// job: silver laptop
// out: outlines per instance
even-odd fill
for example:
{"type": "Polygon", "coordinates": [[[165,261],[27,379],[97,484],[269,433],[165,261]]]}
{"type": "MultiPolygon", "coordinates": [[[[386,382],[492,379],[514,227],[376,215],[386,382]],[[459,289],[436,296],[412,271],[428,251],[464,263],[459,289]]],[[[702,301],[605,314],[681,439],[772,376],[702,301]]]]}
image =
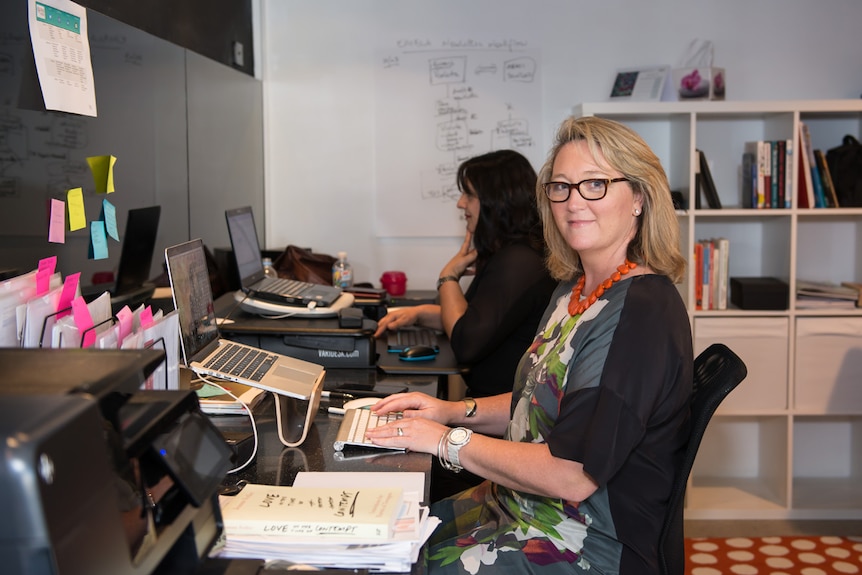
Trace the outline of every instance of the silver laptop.
{"type": "Polygon", "coordinates": [[[319,307],[331,307],[342,294],[342,290],[336,287],[283,278],[270,278],[265,276],[254,218],[251,207],[247,206],[225,211],[225,215],[232,248],[236,263],[242,291],[250,297],[265,301],[292,306],[307,306],[312,303],[319,307]]]}
{"type": "Polygon", "coordinates": [[[218,330],[208,272],[202,240],[197,239],[165,249],[165,254],[175,307],[178,311],[181,335],[180,339],[184,364],[195,373],[212,376],[240,383],[298,399],[310,399],[316,390],[320,391],[325,373],[323,366],[222,339],[218,330]]]}

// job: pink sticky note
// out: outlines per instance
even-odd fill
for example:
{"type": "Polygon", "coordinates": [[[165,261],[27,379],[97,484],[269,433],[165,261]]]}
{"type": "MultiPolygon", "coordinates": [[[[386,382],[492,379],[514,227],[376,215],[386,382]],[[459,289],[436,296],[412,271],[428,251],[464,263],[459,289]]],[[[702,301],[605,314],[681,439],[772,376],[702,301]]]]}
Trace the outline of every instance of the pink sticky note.
{"type": "Polygon", "coordinates": [[[146,329],[153,325],[153,315],[152,310],[150,306],[147,306],[141,310],[140,317],[140,321],[142,329],[146,329]]]}
{"type": "Polygon", "coordinates": [[[93,322],[87,304],[83,297],[77,297],[72,302],[72,311],[75,324],[79,331],[79,334],[83,334],[83,341],[80,347],[89,347],[94,346],[96,334],[94,330],[89,329],[93,326],[93,322]]]}
{"type": "Polygon", "coordinates": [[[57,259],[56,255],[40,260],[38,264],[36,278],[36,295],[39,296],[43,295],[49,291],[51,276],[55,273],[57,259]]]}
{"type": "Polygon", "coordinates": [[[118,311],[116,315],[119,325],[119,339],[118,344],[121,345],[125,338],[132,332],[133,324],[133,313],[128,306],[124,306],[121,310],[118,311]]]}
{"type": "Polygon", "coordinates": [[[71,311],[66,308],[71,308],[71,303],[76,294],[80,277],[80,272],[70,275],[65,278],[57,308],[57,320],[69,314],[71,311]]]}
{"type": "Polygon", "coordinates": [[[52,243],[65,243],[65,214],[66,206],[64,201],[55,199],[51,199],[51,204],[48,241],[52,243]]]}

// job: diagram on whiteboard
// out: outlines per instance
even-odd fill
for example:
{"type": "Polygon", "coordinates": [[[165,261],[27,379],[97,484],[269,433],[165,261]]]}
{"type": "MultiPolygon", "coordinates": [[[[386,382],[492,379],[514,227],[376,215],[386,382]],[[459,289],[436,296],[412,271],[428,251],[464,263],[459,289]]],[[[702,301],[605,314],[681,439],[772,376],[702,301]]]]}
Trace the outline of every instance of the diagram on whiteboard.
{"type": "Polygon", "coordinates": [[[376,140],[376,234],[384,237],[460,236],[464,229],[456,203],[460,195],[456,181],[458,165],[468,158],[495,150],[514,149],[528,157],[538,170],[541,159],[539,126],[541,121],[541,90],[539,58],[525,43],[508,40],[504,42],[439,42],[411,40],[399,42],[398,49],[380,56],[377,78],[376,140]]]}

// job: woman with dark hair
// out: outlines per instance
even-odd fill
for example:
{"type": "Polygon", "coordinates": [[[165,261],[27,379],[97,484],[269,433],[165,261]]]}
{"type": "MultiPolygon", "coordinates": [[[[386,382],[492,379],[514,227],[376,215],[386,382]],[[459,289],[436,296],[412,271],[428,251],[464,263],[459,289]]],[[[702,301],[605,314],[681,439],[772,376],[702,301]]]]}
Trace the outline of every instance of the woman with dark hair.
{"type": "Polygon", "coordinates": [[[536,172],[524,156],[514,150],[499,150],[468,159],[459,166],[456,179],[461,195],[456,206],[463,210],[466,223],[466,235],[461,248],[441,270],[438,281],[439,303],[400,308],[389,313],[380,320],[376,336],[380,336],[386,331],[417,324],[445,331],[458,362],[469,367],[465,380],[469,397],[483,397],[511,391],[518,360],[533,340],[541,316],[556,285],[544,266],[544,240],[535,196],[536,172]],[[471,273],[476,274],[465,293],[459,282],[462,276],[471,273]]]}

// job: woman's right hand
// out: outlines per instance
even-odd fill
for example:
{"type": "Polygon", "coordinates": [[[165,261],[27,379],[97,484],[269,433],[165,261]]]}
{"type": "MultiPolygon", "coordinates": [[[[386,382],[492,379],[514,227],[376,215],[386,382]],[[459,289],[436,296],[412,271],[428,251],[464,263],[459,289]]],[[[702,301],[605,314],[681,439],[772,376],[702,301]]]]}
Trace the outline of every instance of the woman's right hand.
{"type": "Polygon", "coordinates": [[[413,325],[417,323],[420,311],[418,306],[410,306],[401,308],[394,309],[378,320],[378,327],[373,337],[378,338],[388,330],[396,330],[400,328],[413,325]]]}

